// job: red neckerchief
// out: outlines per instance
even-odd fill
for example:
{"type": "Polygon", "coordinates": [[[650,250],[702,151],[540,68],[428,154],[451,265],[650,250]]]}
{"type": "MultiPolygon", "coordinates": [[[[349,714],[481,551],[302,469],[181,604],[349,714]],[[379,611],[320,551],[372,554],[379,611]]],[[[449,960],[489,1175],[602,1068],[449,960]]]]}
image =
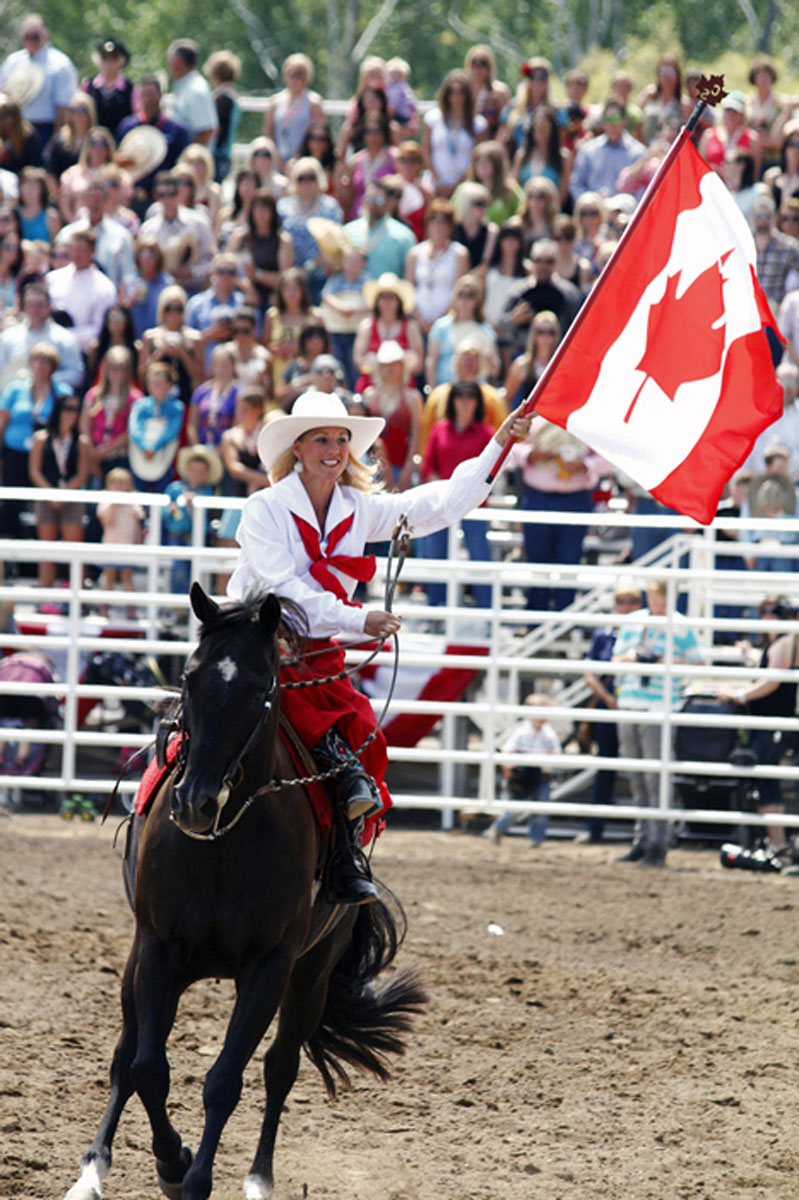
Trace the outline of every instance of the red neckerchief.
{"type": "Polygon", "coordinates": [[[356,602],[350,601],[344,588],[329,568],[333,567],[352,578],[365,583],[372,579],[376,570],[376,561],[374,556],[333,555],[335,548],[352,526],[355,514],[352,513],[331,530],[327,540],[328,553],[323,556],[320,545],[319,536],[314,526],[292,512],[306,552],[311,560],[310,572],[313,578],[326,590],[331,592],[339,599],[348,604],[360,607],[356,602]]]}

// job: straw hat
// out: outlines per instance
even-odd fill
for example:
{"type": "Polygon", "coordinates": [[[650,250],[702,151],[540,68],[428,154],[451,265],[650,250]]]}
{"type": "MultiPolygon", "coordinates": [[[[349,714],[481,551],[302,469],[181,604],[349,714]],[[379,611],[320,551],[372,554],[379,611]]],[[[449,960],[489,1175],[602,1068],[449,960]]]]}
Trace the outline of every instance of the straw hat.
{"type": "Polygon", "coordinates": [[[341,224],[327,218],[319,217],[310,217],[307,222],[308,231],[317,243],[321,256],[331,264],[337,271],[340,267],[343,253],[350,248],[351,244],[345,233],[341,224]]]}
{"type": "Polygon", "coordinates": [[[394,274],[389,272],[381,275],[378,279],[366,281],[363,287],[364,302],[372,309],[375,305],[377,298],[381,293],[390,292],[398,297],[406,314],[411,312],[415,306],[415,290],[412,284],[399,278],[394,274]]]}
{"type": "Polygon", "coordinates": [[[177,455],[176,470],[179,477],[185,481],[186,473],[189,462],[196,458],[204,459],[208,468],[208,484],[213,487],[219,483],[223,474],[223,465],[219,454],[211,447],[200,444],[183,446],[177,455]]]}
{"type": "Polygon", "coordinates": [[[793,483],[787,476],[767,473],[755,477],[749,486],[748,501],[750,512],[753,517],[762,517],[770,515],[770,511],[777,506],[775,502],[779,502],[785,514],[791,516],[796,512],[796,492],[793,483]]]}
{"type": "Polygon", "coordinates": [[[45,72],[39,64],[30,61],[19,65],[5,82],[3,86],[3,92],[9,102],[19,105],[20,110],[40,95],[45,83],[45,72]]]}
{"type": "Polygon", "coordinates": [[[190,267],[199,259],[199,249],[194,235],[188,230],[175,237],[166,241],[162,247],[164,263],[164,268],[167,273],[174,273],[176,269],[190,267]]]}
{"type": "Polygon", "coordinates": [[[339,427],[347,429],[351,434],[350,450],[355,459],[360,459],[379,437],[385,424],[383,418],[352,416],[337,395],[311,390],[298,397],[293,406],[290,414],[277,417],[265,425],[258,438],[258,454],[265,468],[269,471],[286,451],[290,449],[298,438],[311,430],[326,427],[339,427]]]}
{"type": "Polygon", "coordinates": [[[127,170],[135,183],[158,168],[166,157],[168,148],[163,132],[154,126],[143,124],[132,129],[122,138],[115,155],[115,161],[118,166],[127,170]]]}

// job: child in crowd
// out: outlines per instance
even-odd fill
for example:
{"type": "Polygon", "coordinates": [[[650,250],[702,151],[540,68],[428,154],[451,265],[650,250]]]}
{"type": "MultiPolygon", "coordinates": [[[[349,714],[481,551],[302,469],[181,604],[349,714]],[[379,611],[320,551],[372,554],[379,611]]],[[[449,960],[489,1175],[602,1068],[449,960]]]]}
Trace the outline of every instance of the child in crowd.
{"type": "MultiPolygon", "coordinates": [[[[553,728],[543,717],[532,714],[516,726],[501,747],[502,752],[507,754],[532,755],[559,754],[561,750],[560,742],[553,728]]],[[[509,798],[515,801],[532,801],[540,804],[548,802],[550,794],[550,784],[548,772],[540,766],[522,763],[518,766],[503,765],[502,772],[507,785],[509,798]]],[[[531,813],[528,823],[527,836],[536,848],[545,840],[548,823],[548,814],[531,813]]],[[[498,842],[517,817],[514,813],[504,813],[496,819],[489,831],[492,840],[498,842]]],[[[524,703],[532,708],[539,708],[550,703],[550,698],[544,693],[535,692],[527,696],[524,703]]]]}
{"type": "Polygon", "coordinates": [[[342,256],[342,270],[329,276],[322,292],[322,311],[325,325],[330,335],[332,352],[343,368],[347,387],[351,392],[354,388],[358,375],[353,358],[353,348],[360,321],[371,312],[363,297],[363,287],[366,280],[366,257],[361,249],[352,246],[345,249],[342,256]]]}
{"type": "Polygon", "coordinates": [[[418,128],[418,107],[415,95],[408,81],[411,69],[409,64],[403,58],[393,57],[386,64],[386,83],[385,90],[389,114],[395,120],[404,127],[408,134],[415,134],[418,128]]]}
{"type": "MultiPolygon", "coordinates": [[[[144,512],[139,505],[108,502],[102,502],[97,505],[97,516],[103,528],[102,543],[118,545],[140,545],[143,539],[144,512]]],[[[100,579],[100,589],[109,591],[114,589],[118,577],[124,591],[134,591],[133,566],[120,564],[105,566],[100,579]]],[[[104,482],[105,490],[115,492],[132,492],[134,488],[133,476],[126,467],[114,467],[108,473],[104,482]]],[[[133,618],[136,614],[135,606],[129,606],[127,615],[133,618]]],[[[104,606],[104,615],[107,615],[107,606],[104,606]]]]}
{"type": "MultiPolygon", "coordinates": [[[[167,486],[166,493],[170,502],[163,515],[164,544],[174,546],[190,546],[192,539],[193,517],[193,501],[196,495],[211,496],[223,473],[222,461],[215,449],[204,445],[184,446],[177,455],[177,478],[167,486]]],[[[173,561],[170,570],[170,592],[183,594],[188,591],[191,578],[191,563],[186,557],[180,557],[173,561]]],[[[207,538],[209,510],[206,510],[204,542],[207,538]]]]}

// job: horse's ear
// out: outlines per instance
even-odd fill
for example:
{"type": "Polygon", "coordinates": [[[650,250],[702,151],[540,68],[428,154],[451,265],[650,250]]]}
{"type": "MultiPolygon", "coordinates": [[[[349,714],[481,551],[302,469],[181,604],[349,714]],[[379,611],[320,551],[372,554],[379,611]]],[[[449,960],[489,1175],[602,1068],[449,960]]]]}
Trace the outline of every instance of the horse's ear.
{"type": "Polygon", "coordinates": [[[259,612],[259,619],[262,627],[268,637],[272,636],[279,626],[281,615],[281,609],[280,600],[273,594],[271,593],[266,596],[261,605],[259,612]]]}
{"type": "Polygon", "coordinates": [[[205,593],[200,583],[196,581],[191,585],[190,594],[190,600],[192,608],[199,621],[204,625],[211,623],[219,612],[219,605],[205,593]]]}

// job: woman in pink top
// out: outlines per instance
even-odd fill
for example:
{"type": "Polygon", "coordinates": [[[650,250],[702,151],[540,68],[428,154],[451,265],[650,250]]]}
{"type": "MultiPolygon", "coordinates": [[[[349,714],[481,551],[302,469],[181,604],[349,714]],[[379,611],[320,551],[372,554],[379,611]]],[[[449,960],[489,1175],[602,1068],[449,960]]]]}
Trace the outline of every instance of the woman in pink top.
{"type": "Polygon", "coordinates": [[[80,418],[80,430],[88,439],[90,446],[91,474],[100,484],[112,469],[128,467],[128,420],[132,405],[144,395],[133,383],[133,358],[130,350],[124,346],[113,346],[108,351],[102,361],[97,385],[87,392],[80,418]]]}
{"type": "MultiPolygon", "coordinates": [[[[481,453],[493,436],[492,430],[484,421],[485,411],[481,388],[474,382],[458,381],[450,389],[444,418],[433,424],[426,446],[421,467],[422,482],[449,478],[460,463],[481,453]]],[[[487,536],[487,522],[463,519],[461,526],[469,557],[475,561],[491,561],[491,554],[487,536]]],[[[431,559],[446,559],[448,555],[448,530],[444,529],[416,540],[416,548],[420,557],[431,559]]],[[[426,584],[428,605],[442,605],[446,603],[446,584],[437,582],[426,584]]],[[[491,585],[475,584],[472,588],[476,607],[491,608],[491,585]]]]}

